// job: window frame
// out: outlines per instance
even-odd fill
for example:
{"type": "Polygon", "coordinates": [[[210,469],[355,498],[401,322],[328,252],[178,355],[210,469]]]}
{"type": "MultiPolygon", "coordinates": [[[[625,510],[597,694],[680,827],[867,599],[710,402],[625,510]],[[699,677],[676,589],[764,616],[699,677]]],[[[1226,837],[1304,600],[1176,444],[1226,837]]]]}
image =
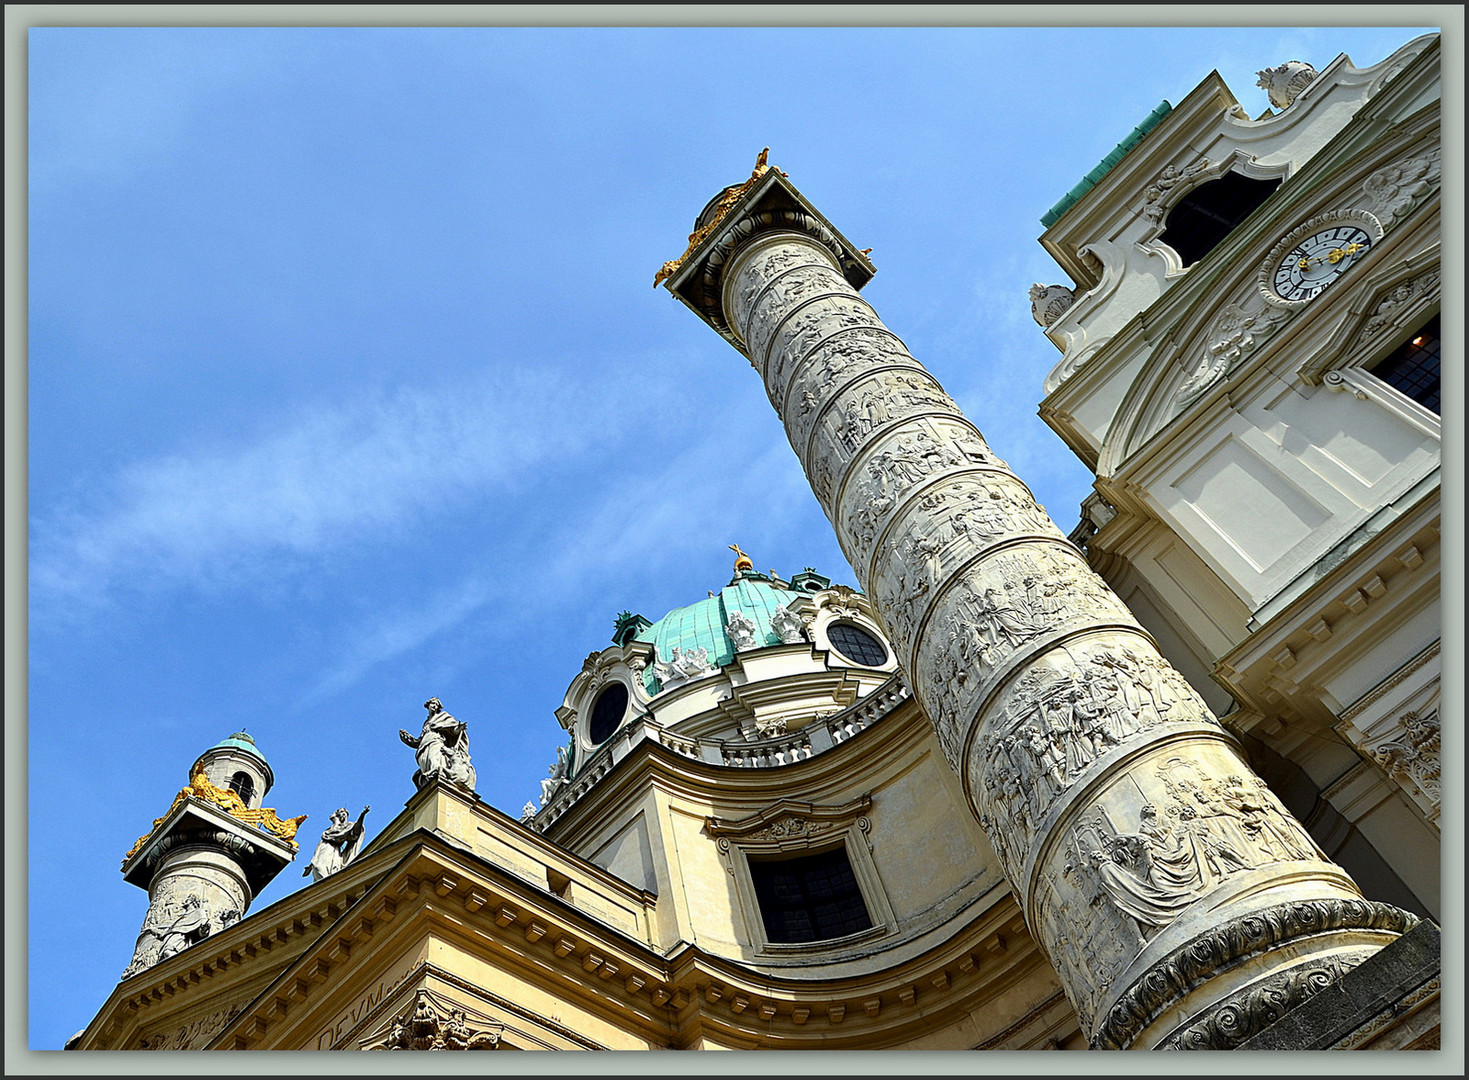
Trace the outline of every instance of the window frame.
{"type": "Polygon", "coordinates": [[[705,832],[714,840],[733,882],[744,933],[742,943],[758,958],[795,957],[817,952],[839,952],[854,947],[868,948],[872,942],[897,933],[896,917],[874,863],[870,839],[872,799],[866,794],[838,807],[782,800],[749,817],[735,821],[706,818],[705,832]],[[843,936],[800,942],[770,941],[749,864],[751,860],[819,854],[839,848],[843,848],[872,926],[843,936]]]}

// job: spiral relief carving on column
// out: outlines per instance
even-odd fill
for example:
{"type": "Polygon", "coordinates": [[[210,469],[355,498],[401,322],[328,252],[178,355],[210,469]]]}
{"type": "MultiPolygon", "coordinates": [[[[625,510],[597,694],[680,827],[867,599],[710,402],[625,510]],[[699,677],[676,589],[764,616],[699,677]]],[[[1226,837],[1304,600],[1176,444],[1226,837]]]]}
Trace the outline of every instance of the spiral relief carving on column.
{"type": "MultiPolygon", "coordinates": [[[[698,304],[720,294],[711,325],[742,343],[857,576],[887,630],[893,649],[999,858],[1037,940],[1050,957],[1094,1045],[1150,1045],[1160,1036],[1148,1026],[1208,983],[1202,1001],[1230,1001],[1258,990],[1265,975],[1235,962],[1290,939],[1298,949],[1284,967],[1357,950],[1367,956],[1393,933],[1363,922],[1366,902],[1248,767],[1238,746],[1183,677],[1162,658],[1151,638],[933,377],[856,293],[868,274],[815,211],[766,210],[763,203],[810,206],[777,176],[729,210],[733,223],[699,271],[698,304]],[[1251,908],[1295,911],[1301,904],[1357,914],[1311,929],[1305,917],[1260,917],[1279,933],[1256,948],[1251,908]]],[[[1222,1038],[1241,1012],[1194,1018],[1213,1034],[1180,1038],[1188,1045],[1222,1038]]],[[[686,287],[669,286],[698,311],[686,287]]]]}

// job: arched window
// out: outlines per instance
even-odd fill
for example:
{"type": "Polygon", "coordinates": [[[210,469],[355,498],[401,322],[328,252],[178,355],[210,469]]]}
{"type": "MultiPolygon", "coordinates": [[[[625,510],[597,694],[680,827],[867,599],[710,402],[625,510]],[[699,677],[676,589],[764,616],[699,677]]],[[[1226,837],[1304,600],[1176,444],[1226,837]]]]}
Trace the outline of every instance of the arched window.
{"type": "Polygon", "coordinates": [[[254,784],[252,778],[246,773],[242,771],[234,774],[228,782],[228,788],[237,794],[248,807],[254,795],[254,784]]]}
{"type": "Polygon", "coordinates": [[[626,713],[629,699],[626,686],[620,682],[612,682],[599,696],[593,708],[589,728],[590,739],[595,745],[605,742],[619,727],[626,713]]]}
{"type": "Polygon", "coordinates": [[[1262,180],[1229,171],[1217,179],[1200,185],[1183,196],[1168,214],[1165,229],[1159,238],[1177,252],[1184,266],[1190,266],[1202,259],[1272,194],[1281,183],[1281,179],[1262,180]]]}

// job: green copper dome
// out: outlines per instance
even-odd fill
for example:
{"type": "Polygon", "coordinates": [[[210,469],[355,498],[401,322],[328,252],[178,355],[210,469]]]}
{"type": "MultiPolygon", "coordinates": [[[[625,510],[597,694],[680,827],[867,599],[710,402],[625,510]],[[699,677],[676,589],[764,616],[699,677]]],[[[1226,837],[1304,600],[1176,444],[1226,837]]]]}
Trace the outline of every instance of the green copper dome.
{"type": "MultiPolygon", "coordinates": [[[[634,636],[634,640],[654,643],[657,659],[666,660],[676,646],[685,653],[701,648],[706,650],[710,664],[719,667],[729,664],[736,656],[736,649],[725,628],[732,612],[739,611],[755,624],[757,647],[781,644],[779,637],[770,627],[770,620],[779,605],[787,605],[801,595],[809,595],[810,587],[829,584],[828,580],[808,572],[797,578],[815,579],[808,588],[779,580],[751,570],[742,570],[719,592],[688,606],[674,609],[655,622],[639,629],[634,636]]],[[[644,674],[644,684],[650,695],[659,692],[651,664],[644,674]]]]}

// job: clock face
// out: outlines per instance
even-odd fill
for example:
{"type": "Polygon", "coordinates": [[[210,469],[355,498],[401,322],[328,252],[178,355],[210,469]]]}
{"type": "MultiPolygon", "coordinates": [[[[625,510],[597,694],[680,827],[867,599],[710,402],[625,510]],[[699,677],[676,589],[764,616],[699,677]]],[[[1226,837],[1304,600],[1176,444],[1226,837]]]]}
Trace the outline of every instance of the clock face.
{"type": "Polygon", "coordinates": [[[1367,229],[1357,223],[1344,223],[1319,229],[1298,242],[1274,265],[1271,280],[1272,289],[1284,301],[1299,303],[1312,299],[1349,269],[1366,251],[1373,241],[1373,236],[1367,229]]]}

